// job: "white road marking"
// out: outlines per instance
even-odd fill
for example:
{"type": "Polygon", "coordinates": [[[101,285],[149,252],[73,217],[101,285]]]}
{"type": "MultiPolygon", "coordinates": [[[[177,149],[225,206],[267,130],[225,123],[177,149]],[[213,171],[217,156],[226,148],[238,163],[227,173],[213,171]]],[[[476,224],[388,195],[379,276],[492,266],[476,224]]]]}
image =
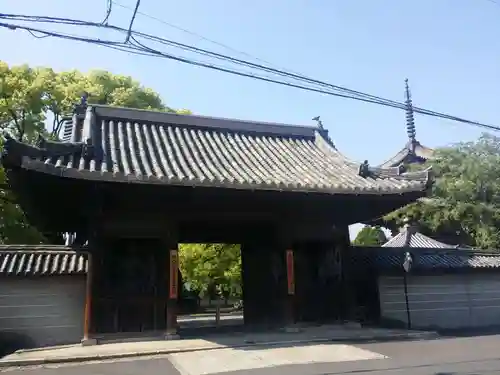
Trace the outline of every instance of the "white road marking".
{"type": "Polygon", "coordinates": [[[324,363],[378,359],[388,358],[381,354],[362,349],[349,345],[329,343],[331,344],[304,345],[292,347],[251,347],[234,349],[230,348],[195,352],[177,353],[168,355],[171,362],[182,375],[204,375],[225,372],[237,371],[285,365],[316,363],[320,362],[324,363]]]}

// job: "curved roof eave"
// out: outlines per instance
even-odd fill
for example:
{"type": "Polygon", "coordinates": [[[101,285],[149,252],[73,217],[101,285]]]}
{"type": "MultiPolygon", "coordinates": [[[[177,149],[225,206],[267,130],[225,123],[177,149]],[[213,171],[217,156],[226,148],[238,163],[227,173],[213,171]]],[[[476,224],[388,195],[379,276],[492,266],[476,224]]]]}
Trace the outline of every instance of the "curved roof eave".
{"type": "Polygon", "coordinates": [[[229,188],[249,190],[267,190],[337,194],[365,194],[382,195],[421,192],[424,196],[432,179],[429,171],[404,173],[398,168],[370,167],[366,161],[360,164],[350,160],[337,151],[322,129],[286,125],[244,122],[187,115],[167,114],[149,111],[97,106],[88,106],[82,132],[85,142],[67,143],[44,141],[43,146],[39,148],[10,139],[6,141],[3,162],[38,172],[70,178],[87,180],[181,186],[229,188]]]}

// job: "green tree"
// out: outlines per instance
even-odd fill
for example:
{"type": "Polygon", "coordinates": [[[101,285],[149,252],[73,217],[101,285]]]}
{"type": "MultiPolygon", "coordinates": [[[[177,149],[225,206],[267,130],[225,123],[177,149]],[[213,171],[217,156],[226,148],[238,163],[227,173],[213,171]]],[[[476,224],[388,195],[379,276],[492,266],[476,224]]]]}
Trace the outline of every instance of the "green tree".
{"type": "MultiPolygon", "coordinates": [[[[17,244],[21,243],[28,244],[38,244],[44,242],[45,240],[44,236],[38,232],[38,230],[30,225],[29,224],[23,212],[15,200],[15,198],[9,190],[2,188],[0,191],[0,243],[5,244],[17,244]]],[[[0,184],[4,186],[6,182],[6,177],[3,168],[0,168],[0,184]]]]}
{"type": "Polygon", "coordinates": [[[365,225],[360,231],[353,242],[353,245],[358,246],[380,246],[386,242],[387,242],[386,236],[382,229],[378,226],[371,226],[365,225]]]}
{"type": "Polygon", "coordinates": [[[87,74],[75,70],[67,72],[62,72],[56,75],[50,94],[50,100],[48,105],[48,109],[52,116],[51,133],[54,136],[58,136],[61,129],[61,119],[67,114],[71,112],[73,105],[79,101],[83,93],[88,93],[88,103],[101,104],[133,108],[171,112],[179,112],[185,114],[190,112],[186,110],[177,111],[165,105],[158,94],[151,89],[143,87],[140,83],[127,76],[112,74],[106,71],[98,70],[91,71],[87,74]]]}
{"type": "Polygon", "coordinates": [[[44,131],[44,123],[49,102],[50,93],[54,84],[55,74],[51,69],[43,68],[31,68],[26,65],[10,67],[5,63],[0,61],[0,127],[3,131],[7,131],[19,139],[22,140],[26,139],[31,140],[38,134],[44,131]]]}
{"type": "Polygon", "coordinates": [[[402,226],[406,220],[417,222],[421,231],[441,240],[446,243],[465,245],[482,249],[500,249],[500,167],[500,138],[485,134],[473,142],[464,142],[449,147],[436,150],[436,157],[431,164],[436,176],[436,180],[430,197],[404,207],[386,216],[385,219],[391,227],[402,226]]]}
{"type": "Polygon", "coordinates": [[[19,139],[31,141],[40,133],[46,132],[53,137],[58,138],[65,116],[71,115],[73,107],[78,102],[84,93],[88,93],[88,102],[92,103],[143,109],[190,114],[188,110],[177,111],[165,105],[158,94],[151,89],[143,87],[140,83],[127,76],[113,74],[106,71],[96,70],[85,73],[75,70],[57,73],[49,68],[32,68],[27,65],[9,67],[5,62],[0,61],[0,129],[9,131],[19,139]]]}
{"type": "Polygon", "coordinates": [[[217,291],[226,298],[230,296],[239,296],[241,293],[241,261],[240,246],[231,244],[182,244],[179,250],[180,266],[184,281],[189,283],[193,289],[197,290],[201,294],[210,295],[217,291]]]}
{"type": "MultiPolygon", "coordinates": [[[[95,103],[163,111],[174,112],[172,108],[166,106],[156,92],[142,86],[130,77],[112,74],[105,71],[92,71],[87,74],[75,70],[67,72],[55,72],[49,68],[32,68],[27,65],[9,67],[5,62],[0,61],[0,130],[8,132],[20,140],[32,143],[41,134],[58,138],[64,116],[71,115],[74,104],[79,102],[84,91],[89,94],[89,103],[95,103]]],[[[38,243],[48,241],[47,236],[41,234],[28,223],[13,194],[6,189],[6,181],[4,171],[0,168],[0,243],[38,243]]],[[[182,109],[181,113],[191,113],[182,109]]]]}

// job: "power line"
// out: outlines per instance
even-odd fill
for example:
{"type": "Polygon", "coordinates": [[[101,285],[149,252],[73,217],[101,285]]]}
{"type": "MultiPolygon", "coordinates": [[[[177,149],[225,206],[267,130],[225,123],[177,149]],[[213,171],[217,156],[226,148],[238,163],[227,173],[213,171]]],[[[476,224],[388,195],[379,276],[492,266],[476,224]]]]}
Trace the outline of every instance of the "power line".
{"type": "Polygon", "coordinates": [[[125,43],[128,43],[131,36],[133,24],[138,11],[138,9],[140,5],[140,0],[137,0],[136,3],[134,11],[130,22],[128,30],[126,40],[125,38],[125,43]]]}
{"type": "Polygon", "coordinates": [[[105,17],[101,23],[102,25],[106,25],[107,24],[112,11],[113,0],[107,0],[107,8],[105,17]]]}
{"type": "MultiPolygon", "coordinates": [[[[399,108],[401,103],[350,89],[340,86],[331,84],[303,76],[299,74],[288,72],[259,64],[253,63],[211,51],[181,43],[140,32],[134,31],[133,33],[142,37],[148,39],[164,44],[176,47],[185,50],[189,50],[196,53],[204,55],[209,55],[218,59],[224,60],[241,65],[269,72],[283,76],[289,77],[310,83],[316,84],[358,96],[366,97],[372,99],[391,104],[399,108]]],[[[51,17],[43,17],[0,14],[0,18],[8,18],[26,20],[31,20],[37,22],[55,22],[59,21],[66,24],[71,24],[71,19],[51,17]]],[[[123,31],[123,29],[116,26],[96,24],[92,22],[78,20],[74,20],[76,25],[81,25],[112,28],[113,30],[123,31]]],[[[418,110],[415,106],[414,108],[418,110]]]]}
{"type": "MultiPolygon", "coordinates": [[[[263,59],[259,58],[248,53],[234,48],[230,46],[206,37],[202,35],[197,33],[173,24],[162,19],[151,15],[144,12],[138,11],[137,14],[150,19],[154,20],[167,26],[203,40],[231,51],[241,55],[246,56],[255,60],[283,70],[286,69],[263,59]]],[[[132,11],[134,10],[133,8],[122,4],[114,0],[110,0],[116,5],[125,9],[132,11]]],[[[297,74],[302,74],[293,71],[289,70],[289,72],[297,74]]]]}
{"type": "MultiPolygon", "coordinates": [[[[257,76],[245,73],[236,72],[210,64],[195,62],[191,60],[177,57],[159,52],[148,47],[147,53],[151,54],[153,50],[156,55],[195,65],[202,66],[213,69],[253,78],[257,78],[257,76]]],[[[372,103],[379,104],[401,109],[404,108],[404,104],[373,96],[373,100],[368,100],[350,95],[342,95],[337,93],[327,92],[323,90],[312,89],[314,91],[351,99],[359,100],[372,103]]],[[[423,109],[415,107],[415,112],[428,115],[465,123],[482,127],[493,130],[497,130],[497,127],[463,119],[453,116],[423,109]]],[[[10,15],[3,15],[7,17],[11,16],[35,19],[41,22],[58,22],[59,20],[63,23],[69,23],[73,22],[76,25],[81,25],[94,26],[94,23],[85,21],[78,20],[58,19],[51,17],[41,17],[10,15]]],[[[153,38],[163,41],[173,42],[143,33],[134,32],[132,33],[153,38]]],[[[291,85],[287,83],[288,86],[299,88],[308,89],[311,91],[311,88],[298,85],[291,85]]],[[[271,80],[267,78],[259,77],[261,79],[270,82],[282,84],[282,82],[271,80]]],[[[124,32],[124,29],[114,26],[107,26],[113,29],[124,32]]],[[[243,61],[247,65],[256,65],[243,61]]],[[[344,89],[344,90],[359,93],[352,90],[344,89]]],[[[287,73],[280,72],[282,75],[287,73]]],[[[229,57],[229,59],[236,60],[234,59],[229,57]]],[[[366,96],[367,94],[361,93],[366,96]]],[[[266,67],[269,70],[274,71],[266,67]]],[[[329,84],[323,83],[329,86],[329,84]]],[[[191,48],[196,48],[191,46],[191,48]]]]}
{"type": "MultiPolygon", "coordinates": [[[[141,16],[151,19],[168,26],[217,45],[239,54],[244,55],[253,59],[278,68],[281,70],[286,70],[285,68],[281,68],[278,66],[265,60],[258,58],[243,51],[238,50],[225,44],[221,43],[189,30],[178,26],[156,17],[143,12],[138,12],[141,16]]],[[[355,94],[373,98],[379,100],[387,101],[387,103],[398,104],[397,102],[366,94],[339,86],[329,84],[309,78],[300,73],[289,70],[287,72],[278,74],[288,76],[291,74],[297,77],[301,76],[301,80],[305,80],[343,91],[346,91],[355,94]]],[[[210,54],[218,58],[224,55],[211,52],[194,47],[188,46],[184,44],[167,40],[159,37],[151,37],[147,35],[136,32],[143,37],[152,39],[159,42],[181,48],[185,50],[189,50],[205,54],[206,53],[210,54]]],[[[133,8],[122,4],[115,0],[111,0],[116,5],[128,10],[133,11],[133,8]]],[[[414,112],[424,114],[431,115],[431,111],[424,113],[422,113],[423,109],[413,106],[414,112]]],[[[230,58],[233,62],[242,63],[241,60],[230,58]]],[[[268,68],[257,64],[252,67],[259,68],[268,68]]],[[[495,0],[489,0],[491,1],[496,3],[495,0]]]]}
{"type": "MultiPolygon", "coordinates": [[[[190,50],[203,55],[209,55],[218,59],[227,60],[236,64],[250,67],[288,77],[330,88],[341,92],[348,93],[348,95],[336,95],[338,96],[392,107],[402,109],[406,108],[404,104],[391,100],[349,89],[340,86],[334,85],[295,74],[275,69],[235,58],[184,44],[155,36],[134,31],[133,33],[142,37],[186,50],[190,50]],[[365,101],[361,98],[370,99],[365,101]]],[[[438,117],[469,124],[484,127],[488,129],[494,129],[487,125],[436,112],[427,110],[417,107],[413,107],[415,113],[438,117]]],[[[26,18],[34,20],[38,22],[55,22],[60,21],[64,23],[71,23],[72,20],[50,17],[20,16],[21,15],[0,15],[0,17],[8,17],[17,18],[21,17],[26,20],[26,18]]],[[[74,20],[75,24],[82,25],[82,23],[88,26],[103,26],[90,22],[78,20],[74,20]]],[[[120,31],[125,30],[115,26],[107,25],[106,27],[120,31]]]]}
{"type": "MultiPolygon", "coordinates": [[[[261,70],[269,71],[307,81],[336,89],[342,89],[343,93],[328,91],[308,86],[298,85],[248,73],[239,71],[232,69],[169,54],[161,52],[146,46],[139,42],[134,37],[135,47],[131,49],[130,43],[125,44],[123,43],[88,38],[76,37],[71,37],[58,33],[16,25],[2,23],[0,26],[12,29],[19,29],[41,33],[50,36],[65,38],[78,41],[97,44],[108,47],[112,44],[114,49],[119,49],[126,52],[143,55],[161,57],[174,60],[188,64],[199,66],[232,74],[310,91],[346,98],[382,105],[400,109],[404,109],[405,105],[402,103],[382,98],[315,80],[310,79],[306,77],[298,76],[267,67],[204,50],[191,46],[185,45],[147,34],[132,31],[130,35],[136,35],[140,37],[152,39],[169,44],[177,44],[204,54],[213,55],[251,67],[261,67],[261,70]]],[[[107,27],[120,32],[128,32],[128,30],[115,26],[107,25],[105,26],[86,21],[65,19],[50,17],[41,17],[18,15],[8,15],[0,14],[0,18],[6,18],[26,20],[33,20],[40,22],[60,23],[76,25],[107,27]]],[[[497,126],[490,125],[464,119],[458,117],[414,107],[414,111],[418,113],[464,123],[492,130],[500,130],[497,126]]]]}
{"type": "MultiPolygon", "coordinates": [[[[400,109],[401,103],[356,91],[339,86],[330,84],[292,73],[283,71],[262,65],[253,63],[243,60],[237,59],[233,57],[217,53],[174,41],[143,33],[133,31],[133,34],[161,43],[207,56],[214,57],[221,60],[229,61],[238,65],[242,65],[260,70],[262,70],[283,76],[289,77],[317,85],[317,84],[354,95],[366,97],[378,101],[382,101],[393,105],[400,109]]],[[[26,21],[57,23],[71,24],[72,20],[77,25],[88,26],[105,27],[120,31],[125,30],[117,26],[96,24],[92,22],[62,18],[50,17],[22,16],[14,15],[0,14],[0,18],[18,19],[26,21]]]]}
{"type": "MultiPolygon", "coordinates": [[[[193,65],[207,68],[244,77],[251,78],[263,81],[300,89],[344,98],[362,100],[358,98],[318,89],[312,87],[304,86],[282,81],[275,80],[267,77],[254,75],[254,74],[243,72],[211,64],[164,53],[150,48],[143,45],[131,35],[131,40],[135,41],[141,48],[133,45],[120,42],[107,41],[99,39],[81,37],[70,34],[63,34],[58,32],[54,32],[18,25],[0,23],[0,27],[8,28],[12,30],[20,29],[25,31],[42,33],[47,36],[94,44],[113,49],[138,55],[153,57],[161,57],[193,65]]],[[[365,99],[361,101],[377,104],[381,104],[373,100],[365,99]]]]}

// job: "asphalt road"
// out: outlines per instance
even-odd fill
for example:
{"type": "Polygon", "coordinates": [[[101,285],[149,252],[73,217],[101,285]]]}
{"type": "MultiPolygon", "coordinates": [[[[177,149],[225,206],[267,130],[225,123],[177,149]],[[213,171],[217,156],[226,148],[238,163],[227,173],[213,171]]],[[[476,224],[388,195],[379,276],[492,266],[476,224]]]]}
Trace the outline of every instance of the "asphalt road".
{"type": "MultiPolygon", "coordinates": [[[[333,348],[343,346],[355,352],[370,353],[385,356],[385,358],[350,361],[341,359],[336,362],[288,365],[230,372],[224,372],[225,375],[321,375],[340,374],[359,375],[363,374],[378,375],[410,375],[414,374],[455,375],[496,374],[500,373],[500,335],[440,339],[426,341],[373,343],[349,345],[331,344],[333,348]]],[[[191,372],[179,372],[173,364],[175,360],[171,356],[86,364],[58,365],[18,369],[4,369],[8,374],[59,375],[140,375],[144,374],[153,375],[198,375],[191,372]]],[[[199,354],[211,357],[214,361],[218,360],[216,350],[209,354],[199,354]]],[[[197,370],[198,374],[208,373],[213,374],[208,367],[197,370]]],[[[265,354],[267,349],[261,348],[260,357],[265,358],[265,354]]]]}

